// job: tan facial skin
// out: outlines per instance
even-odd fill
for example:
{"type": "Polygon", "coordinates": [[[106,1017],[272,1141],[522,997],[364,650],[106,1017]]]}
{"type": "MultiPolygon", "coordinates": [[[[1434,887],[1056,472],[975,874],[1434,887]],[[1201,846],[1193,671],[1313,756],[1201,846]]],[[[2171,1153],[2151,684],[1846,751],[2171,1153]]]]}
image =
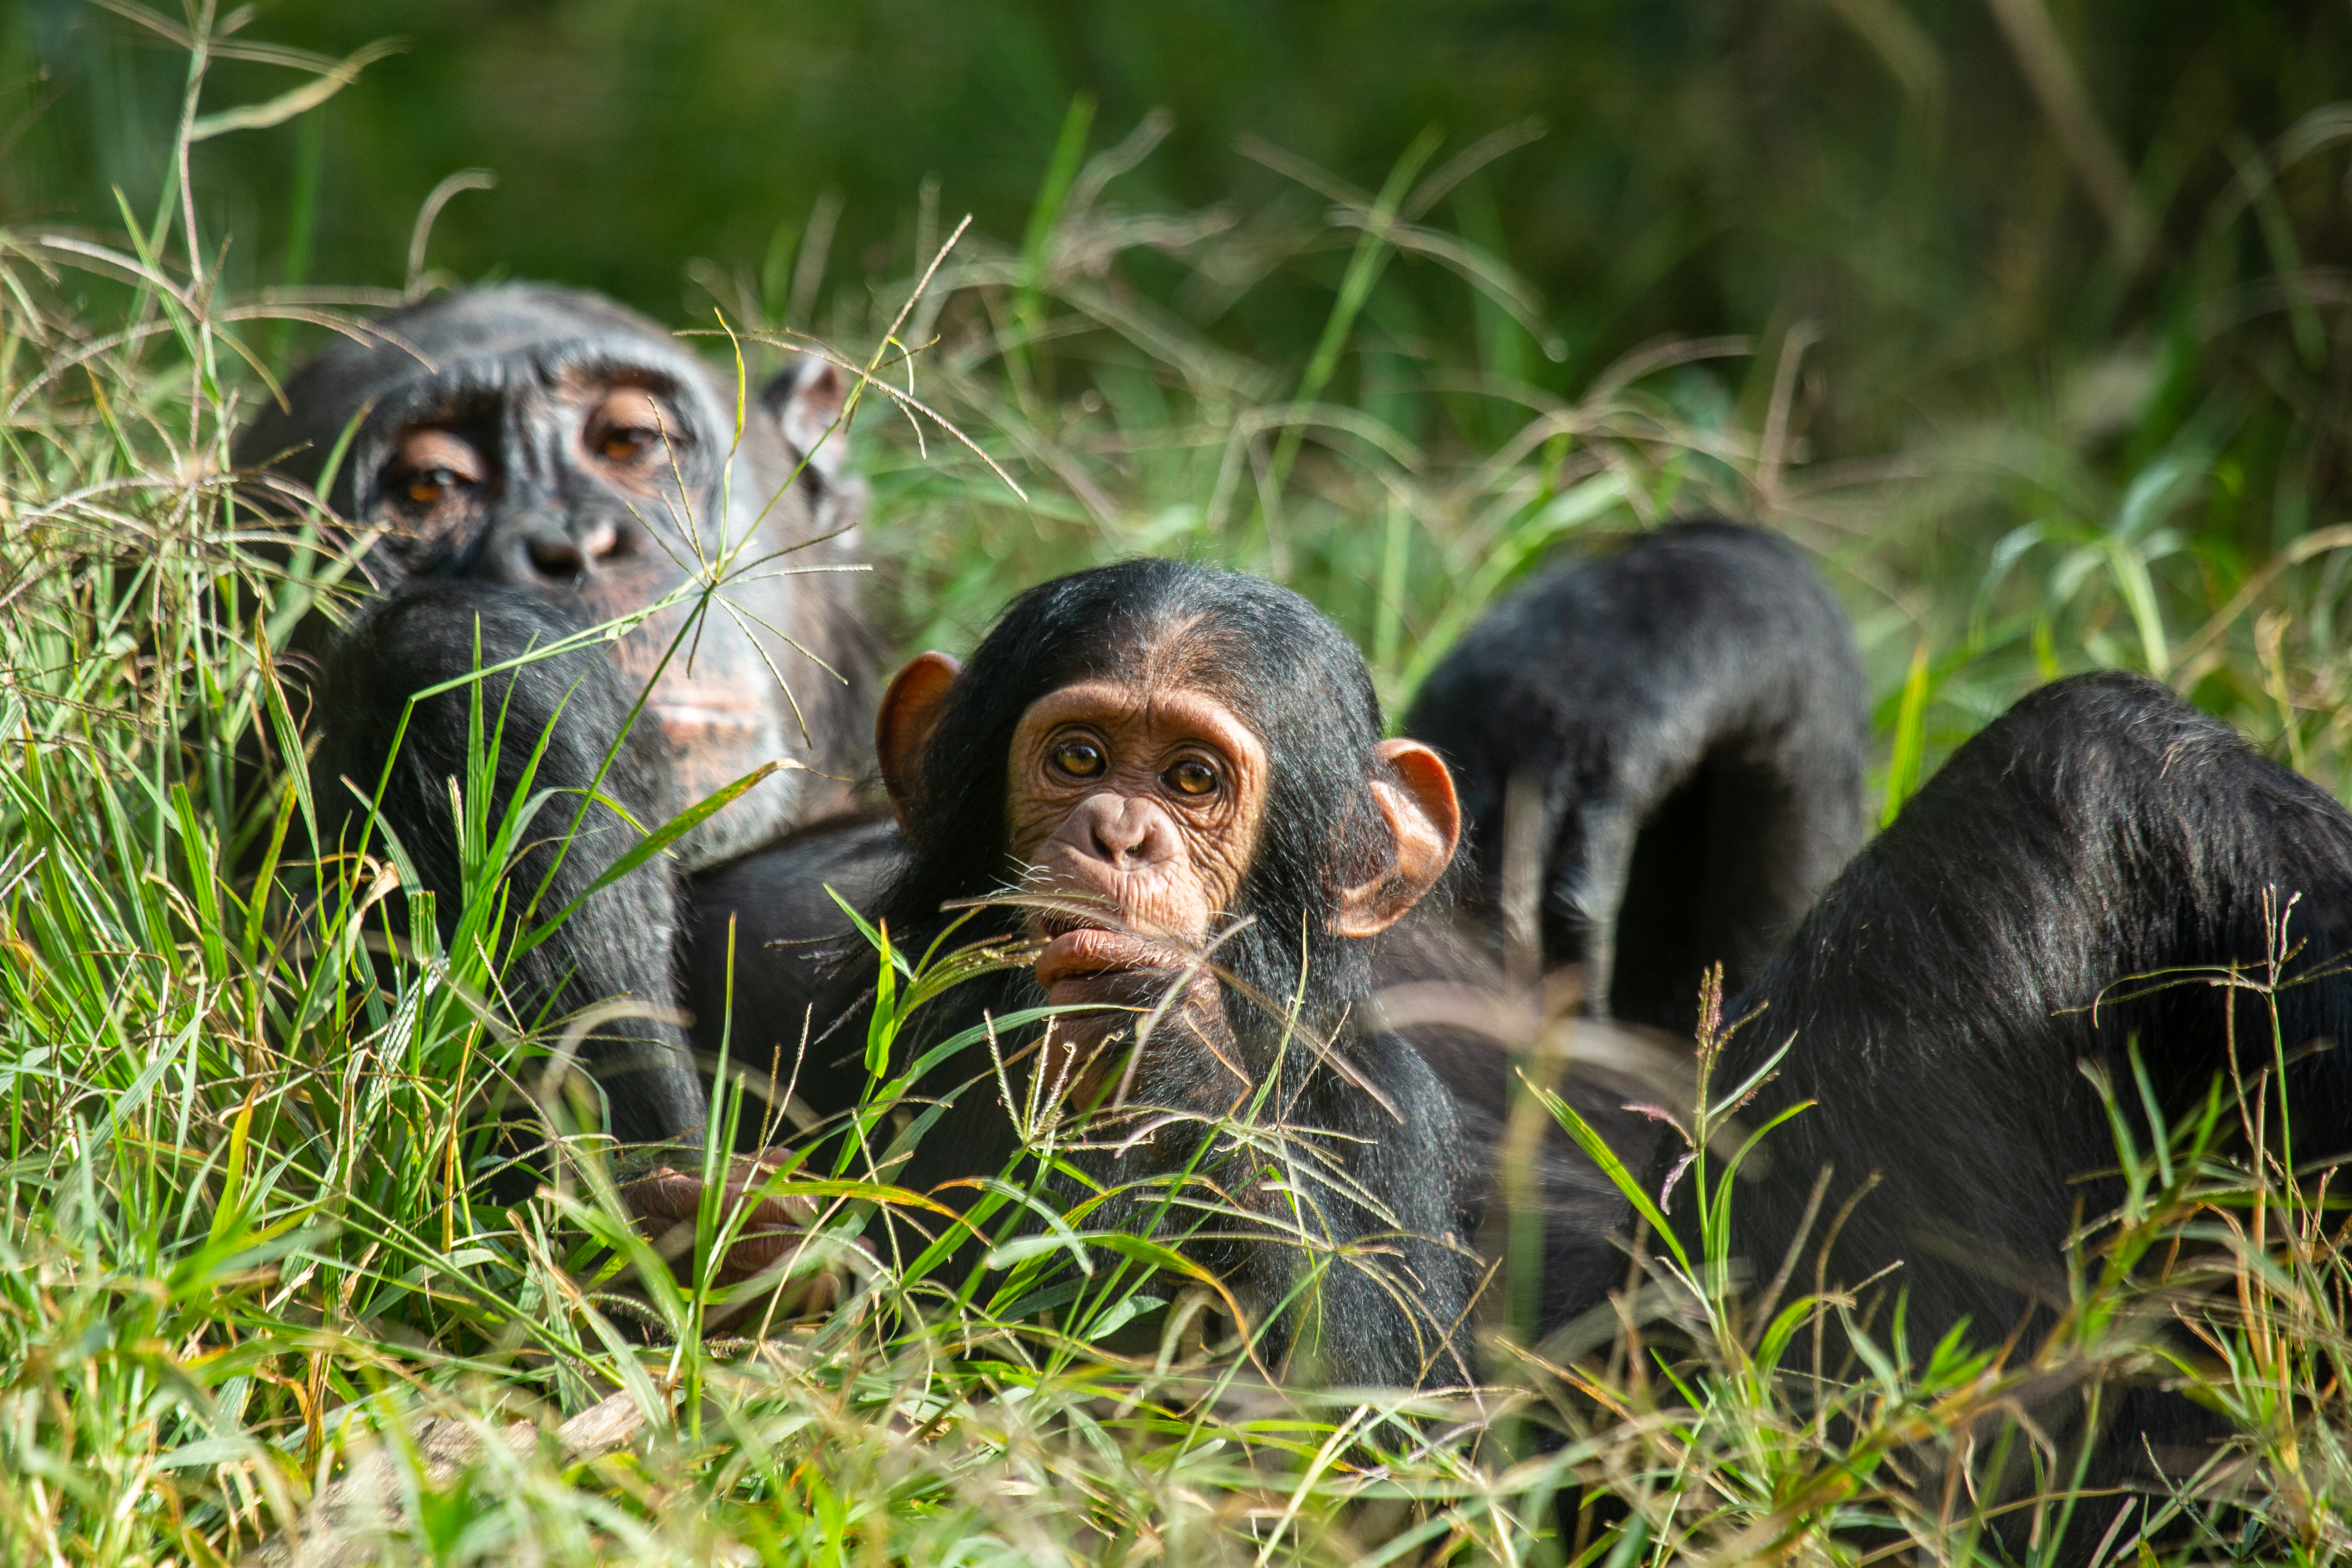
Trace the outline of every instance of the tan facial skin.
{"type": "MultiPolygon", "coordinates": [[[[1035,977],[1055,1005],[1150,1006],[1179,976],[1200,972],[1202,953],[1229,921],[1255,847],[1271,781],[1265,744],[1218,697],[1186,686],[1097,679],[1065,687],[1036,700],[1022,716],[1007,757],[1006,839],[1016,861],[1032,868],[1022,890],[1060,901],[1031,916],[1032,931],[1045,942],[1034,963],[1035,977]]],[[[1393,859],[1366,883],[1331,889],[1327,917],[1340,934],[1369,938],[1402,918],[1444,873],[1459,835],[1459,810],[1449,773],[1429,748],[1401,739],[1375,746],[1374,796],[1392,832],[1393,859]]],[[[877,734],[883,773],[903,827],[915,821],[923,749],[961,666],[933,652],[912,662],[886,694],[877,734]]],[[[1183,1013],[1195,1028],[1213,1026],[1198,1011],[1217,1005],[1214,987],[1191,986],[1183,1013]]],[[[1123,1015],[1111,1013],[1070,1033],[1074,1049],[1090,1034],[1097,1044],[1123,1024],[1123,1015]]]]}

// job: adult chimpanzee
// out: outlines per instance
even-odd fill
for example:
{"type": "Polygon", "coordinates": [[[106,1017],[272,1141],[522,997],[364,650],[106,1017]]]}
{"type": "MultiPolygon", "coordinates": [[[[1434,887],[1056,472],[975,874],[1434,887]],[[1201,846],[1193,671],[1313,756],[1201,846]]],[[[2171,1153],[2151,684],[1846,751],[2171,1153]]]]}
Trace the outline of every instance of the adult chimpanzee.
{"type": "MultiPolygon", "coordinates": [[[[1679,1098],[1686,1087],[1673,1040],[1688,1040],[1702,977],[1717,962],[1736,987],[1759,968],[1858,843],[1868,716],[1859,655],[1845,613],[1797,549],[1761,528],[1700,521],[1660,528],[1608,554],[1561,561],[1533,575],[1469,631],[1423,684],[1403,729],[1434,747],[1454,773],[1465,817],[1460,931],[1476,945],[1499,950],[1506,919],[1528,919],[1549,980],[1545,1003],[1669,1031],[1652,1047],[1587,1026],[1571,1037],[1577,1059],[1538,1069],[1638,1169],[1658,1128],[1627,1104],[1679,1098]]],[[[1431,1025],[1448,1011],[1446,989],[1492,983],[1420,922],[1384,955],[1385,981],[1442,988],[1412,1035],[1452,1090],[1474,1142],[1495,1151],[1493,1180],[1478,1195],[1477,1234],[1498,1242],[1506,1203],[1546,1208],[1540,1257],[1512,1247],[1507,1290],[1520,1329],[1547,1330],[1623,1279],[1617,1237],[1630,1210],[1622,1195],[1549,1119],[1510,1124],[1517,1067],[1505,1042],[1431,1025]]],[[[1504,1012],[1510,1046],[1525,1045],[1526,1024],[1504,1012]]]]}
{"type": "MultiPolygon", "coordinates": [[[[1476,1271],[1460,1227],[1475,1152],[1464,1146],[1449,1096],[1409,1044],[1365,1026],[1374,940],[1420,902],[1450,864],[1459,825],[1447,772],[1425,746],[1382,739],[1379,708],[1361,658],[1337,628],[1289,590],[1202,565],[1142,560],[1061,578],[1021,595],[961,669],[943,654],[919,658],[890,686],[878,721],[880,764],[908,852],[877,900],[895,945],[921,952],[968,900],[991,900],[957,937],[1031,939],[1034,962],[951,990],[900,1038],[908,1053],[987,1017],[1042,1005],[1070,1007],[1018,1069],[1060,1082],[1094,1131],[1068,1160],[1111,1196],[1087,1216],[1090,1226],[1147,1228],[1173,1191],[1174,1230],[1258,1321],[1260,1354],[1346,1382],[1456,1383],[1465,1375],[1462,1337],[1476,1271]]],[[[989,1059],[978,1050],[940,1070],[931,1091],[961,1095],[923,1138],[901,1179],[917,1189],[1001,1170],[1017,1145],[989,1059]]],[[[861,1017],[875,984],[873,953],[855,951],[815,989],[813,1038],[798,1067],[798,1090],[822,1109],[838,1109],[865,1080],[861,1017]]]]}
{"type": "MultiPolygon", "coordinates": [[[[801,359],[738,411],[735,387],[646,320],[593,294],[512,284],[457,293],[392,312],[303,368],[238,440],[239,466],[272,471],[256,491],[282,511],[289,486],[322,487],[334,515],[380,531],[358,566],[376,595],[340,635],[308,626],[320,803],[333,813],[362,809],[351,786],[373,794],[408,698],[424,688],[520,657],[605,620],[665,607],[604,647],[526,665],[488,682],[484,710],[502,731],[494,824],[515,795],[532,747],[549,736],[531,789],[601,793],[646,828],[770,760],[797,761],[698,826],[681,846],[688,867],[738,860],[792,826],[844,807],[862,765],[874,660],[846,577],[864,489],[844,468],[844,376],[821,360],[801,359]]],[[[671,1015],[676,897],[670,866],[656,862],[602,891],[509,973],[509,995],[526,1017],[568,1015],[615,995],[634,996],[647,1016],[607,1022],[588,1043],[588,1059],[606,1082],[614,1131],[630,1141],[675,1135],[700,1123],[701,1092],[671,1015]]],[[[455,917],[460,867],[446,779],[463,772],[469,698],[460,689],[418,706],[378,805],[447,920],[455,917]]],[[[601,803],[562,843],[583,795],[562,792],[539,812],[510,886],[515,920],[538,889],[541,917],[569,904],[636,836],[601,803]]]]}
{"type": "MultiPolygon", "coordinates": [[[[1734,1085],[1790,1047],[1744,1117],[1768,1121],[1793,1104],[1817,1102],[1771,1133],[1769,1167],[1735,1198],[1735,1237],[1760,1279],[1823,1238],[1804,1229],[1813,1184],[1824,1167],[1835,1173],[1828,1213],[1862,1182],[1879,1180],[1838,1229],[1826,1268],[1830,1284],[1855,1286],[1900,1259],[1893,1282],[1910,1295],[1906,1328],[1917,1353],[1965,1315],[1988,1345],[2067,1300],[2059,1259],[2077,1211],[2096,1223],[2121,1195],[2117,1179],[2083,1183],[2117,1162],[2108,1115],[2082,1063],[2105,1078],[2147,1147],[2130,1053],[2135,1045],[2168,1126],[2233,1077],[2256,1087],[2283,1052],[2294,1162],[2308,1171],[2352,1153],[2352,816],[2320,788],[2256,752],[2234,731],[2145,677],[2099,673],[2055,683],[2030,695],[1965,745],[1839,879],[1727,1015],[1756,1016],[1724,1049],[1717,1082],[1734,1085]],[[2214,984],[2232,967],[2275,1000],[2276,1034],[2263,994],[2214,984]]],[[[2115,1432],[2095,1480],[2140,1462],[2138,1440],[2202,1430],[2187,1404],[2140,1388],[2106,1406],[2115,1432]]],[[[2273,1153],[2287,1154],[2285,1119],[2272,1115],[2273,1153]]],[[[1678,1192],[1674,1216],[1689,1224],[1693,1205],[1678,1192]]]]}

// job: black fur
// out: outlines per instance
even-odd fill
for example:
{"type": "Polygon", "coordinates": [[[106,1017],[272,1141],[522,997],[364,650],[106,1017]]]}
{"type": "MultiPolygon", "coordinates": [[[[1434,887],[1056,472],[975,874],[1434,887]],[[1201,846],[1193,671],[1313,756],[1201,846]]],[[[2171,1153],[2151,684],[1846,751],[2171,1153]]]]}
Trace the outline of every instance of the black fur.
{"type": "Polygon", "coordinates": [[[1868,722],[1864,680],[1846,616],[1799,552],[1756,527],[1701,521],[1657,530],[1613,556],[1549,567],[1494,609],[1441,662],[1415,699],[1403,729],[1445,756],[1461,793],[1476,911],[1490,921],[1499,910],[1506,795],[1514,773],[1540,786],[1541,942],[1547,966],[1581,965],[1592,1010],[1687,1034],[1703,971],[1720,961],[1733,988],[1753,974],[1858,844],[1868,722]]]}
{"type": "Polygon", "coordinates": [[[854,933],[826,889],[830,888],[861,913],[873,913],[881,889],[904,864],[898,827],[887,818],[848,817],[822,823],[735,861],[694,875],[687,883],[680,997],[694,1020],[693,1038],[698,1057],[708,1065],[725,1048],[749,1097],[738,1134],[739,1147],[749,1152],[789,1138],[796,1119],[769,1094],[772,1067],[775,1097],[790,1090],[814,1115],[833,1115],[855,1102],[866,1085],[864,1031],[842,1024],[838,997],[845,975],[856,980],[856,992],[874,984],[872,950],[854,933]],[[733,1010],[728,1011],[730,924],[734,927],[733,1010]]]}
{"type": "MultiPolygon", "coordinates": [[[[552,607],[510,589],[459,581],[372,602],[331,652],[318,687],[325,737],[313,766],[330,840],[355,849],[363,796],[376,793],[403,706],[387,696],[463,677],[477,668],[476,633],[485,648],[546,647],[574,628],[552,607]]],[[[543,943],[515,961],[505,976],[506,992],[524,1022],[571,1015],[617,994],[666,1003],[676,901],[667,868],[656,860],[600,891],[566,924],[564,941],[543,943]]],[[[599,775],[611,738],[621,734],[634,697],[593,648],[528,664],[481,683],[482,731],[498,744],[491,832],[520,791],[523,772],[542,732],[549,738],[529,790],[577,789],[599,775]]],[[[418,705],[380,796],[380,816],[436,900],[445,934],[457,915],[462,881],[447,780],[466,776],[470,697],[463,687],[418,705]]],[[[612,1132],[625,1142],[655,1141],[701,1121],[701,1091],[680,1031],[662,1019],[628,1018],[607,1023],[586,1038],[583,1056],[607,1095],[612,1132]]],[[[637,834],[604,805],[592,805],[566,847],[562,836],[581,805],[576,792],[549,798],[529,827],[510,887],[508,932],[528,928],[525,904],[544,881],[536,920],[562,910],[635,841],[637,834]]],[[[597,787],[639,818],[667,790],[665,756],[633,730],[597,787]]],[[[372,852],[390,853],[381,836],[372,852]]]]}
{"type": "MultiPolygon", "coordinates": [[[[1540,577],[1463,641],[1416,704],[1410,727],[1457,764],[1486,910],[1493,909],[1504,782],[1522,771],[1544,784],[1545,956],[1585,964],[1618,1015],[1686,1025],[1698,967],[1719,956],[1738,981],[1726,1016],[1746,1018],[1715,1072],[1718,1092],[1741,1082],[1785,1044],[1790,1053],[1741,1119],[1753,1127],[1803,1100],[1817,1102],[1775,1131],[1733,1200],[1733,1242],[1759,1287],[1783,1266],[1822,1169],[1833,1170],[1824,1215],[1871,1176],[1880,1181],[1839,1229],[1826,1283],[1853,1287],[1887,1268],[1873,1331],[1892,1333],[1892,1292],[1907,1292],[1904,1329],[1915,1357],[1965,1318],[1978,1344],[2044,1331],[2065,1291],[2061,1256],[2078,1208],[2095,1220],[2116,1198],[2112,1128],[2081,1063],[2094,1063],[2136,1105],[2126,1044],[2137,1045],[2168,1117],[2201,1103],[2229,1063],[2231,994],[2200,983],[2151,989],[2133,977],[2238,963],[2256,972],[2282,944],[2296,951],[2278,1001],[2298,1163],[2307,1169],[2352,1152],[2352,814],[2155,681],[2118,673],[2081,677],[2034,692],[1960,750],[1768,955],[1855,833],[1863,732],[1860,682],[1842,616],[1791,551],[1757,531],[1707,525],[1664,531],[1612,560],[1540,577]]],[[[1544,1329],[1598,1302],[1622,1279],[1588,1176],[1549,1148],[1544,1329]]],[[[2178,1397],[2144,1387],[2110,1394],[2093,1484],[2130,1482],[2152,1443],[2177,1474],[2201,1459],[2206,1419],[2178,1397]]],[[[1434,1056],[1481,1136],[1502,1119],[1502,1075],[1460,1050],[1434,1056]]],[[[2234,1030],[2250,1076],[2272,1062],[2272,1034],[2259,999],[2238,992],[2234,1030]]],[[[1629,1162],[1658,1192],[1683,1151],[1671,1133],[1629,1162]]],[[[1801,1287],[1809,1289],[1825,1217],[1807,1237],[1801,1287]]],[[[1669,1210],[1679,1226],[1696,1222],[1686,1181],[1669,1210]]],[[[2079,1410],[2042,1413],[2063,1432],[2079,1426],[2079,1410]]],[[[1602,1126],[1624,1152],[1628,1125],[1602,1126]]]]}
{"type": "MultiPolygon", "coordinates": [[[[1664,527],[1601,559],[1566,561],[1539,572],[1492,610],[1439,664],[1412,706],[1404,730],[1446,756],[1465,808],[1463,934],[1448,935],[1420,921],[1393,938],[1382,973],[1391,984],[1442,977],[1478,986],[1482,966],[1465,946],[1499,949],[1507,797],[1515,774],[1533,784],[1538,819],[1531,825],[1543,966],[1573,970],[1585,1011],[1669,1031],[1675,1057],[1685,1052],[1703,973],[1719,961],[1732,987],[1754,974],[1859,841],[1868,715],[1859,657],[1846,616],[1800,552],[1758,527],[1704,521],[1664,527]]],[[[1540,1147],[1544,1237],[1539,1286],[1511,1279],[1512,1299],[1535,1307],[1528,1329],[1540,1336],[1601,1303],[1625,1279],[1617,1238],[1631,1210],[1612,1183],[1555,1127],[1540,1147]]],[[[1506,1043],[1455,1030],[1416,1037],[1455,1097],[1475,1142],[1499,1152],[1517,1083],[1506,1043]]],[[[1657,1123],[1625,1109],[1629,1101],[1674,1101],[1671,1089],[1595,1070],[1589,1028],[1579,1065],[1557,1086],[1634,1170],[1645,1166],[1657,1123]]],[[[1495,1243],[1502,1171],[1483,1191],[1480,1232],[1495,1243]]],[[[1650,1073],[1685,1071],[1654,1050],[1650,1073]]]]}
{"type": "MultiPolygon", "coordinates": [[[[1239,898],[1253,923],[1218,950],[1219,960],[1257,998],[1304,998],[1295,1030],[1233,985],[1223,990],[1223,1014],[1255,1082],[1275,1086],[1262,1119],[1297,1130],[1336,1159],[1339,1178],[1295,1157],[1282,1178],[1298,1185],[1325,1247],[1313,1256],[1244,1218],[1213,1216],[1187,1244],[1260,1311],[1289,1297],[1309,1262],[1329,1265],[1315,1298],[1313,1342],[1296,1345],[1297,1314],[1270,1325],[1259,1346],[1271,1363],[1293,1349],[1333,1382],[1453,1384],[1465,1375],[1465,1321],[1475,1269],[1465,1247],[1465,1203],[1478,1159],[1461,1136],[1451,1099],[1419,1055],[1399,1037],[1358,1027],[1372,986],[1371,943],[1336,935],[1328,924],[1331,889],[1360,879],[1385,851],[1386,826],[1369,792],[1381,714],[1361,659],[1341,634],[1296,594],[1255,579],[1197,565],[1143,560],[1062,578],[1022,595],[982,643],[953,689],[932,737],[908,860],[877,900],[897,944],[919,952],[946,924],[942,905],[1015,886],[1005,835],[1007,756],[1017,720],[1037,698],[1089,677],[1177,679],[1221,697],[1266,745],[1272,779],[1258,846],[1239,898]],[[1322,1038],[1394,1107],[1394,1115],[1301,1043],[1322,1038]]],[[[989,1079],[971,1087],[924,1140],[904,1178],[918,1188],[999,1170],[1014,1152],[1013,1128],[989,1079]]],[[[1141,1053],[1127,1103],[1212,1117],[1236,1099],[1230,1075],[1200,1052],[1171,1049],[1171,1029],[1141,1053]]],[[[936,1004],[908,1052],[981,1020],[1045,1000],[1025,968],[971,983],[936,1004]]],[[[1194,1155],[1199,1121],[1118,1152],[1077,1155],[1089,1178],[1108,1185],[1171,1175],[1194,1155]]],[[[1242,1205],[1275,1214],[1286,1200],[1258,1187],[1267,1172],[1222,1140],[1203,1171],[1242,1205]]],[[[815,1016],[820,1035],[845,1006],[858,1008],[875,973],[871,952],[851,952],[815,1016]]],[[[856,1044],[813,1046],[801,1076],[803,1089],[845,1068],[856,1044]]],[[[958,941],[1016,932],[1023,911],[992,907],[961,930],[958,941]]],[[[1093,1211],[1090,1225],[1145,1229],[1146,1202],[1121,1200],[1093,1211]]],[[[988,1070],[977,1050],[941,1070],[934,1092],[988,1070]]],[[[770,1033],[796,1034],[797,1018],[762,1019],[770,1033]]],[[[863,1042],[856,1015],[832,1039],[863,1042]]]]}
{"type": "MultiPolygon", "coordinates": [[[[730,547],[742,546],[722,594],[743,616],[712,605],[655,691],[743,716],[672,742],[651,706],[638,718],[610,789],[648,829],[727,780],[780,756],[806,765],[772,777],[684,838],[678,850],[689,868],[734,863],[797,825],[854,805],[850,781],[866,773],[874,655],[849,576],[796,570],[850,559],[864,489],[842,467],[836,373],[801,359],[754,399],[737,437],[734,385],[646,320],[593,294],[541,285],[509,285],[451,294],[386,314],[369,325],[367,342],[340,342],[288,381],[286,408],[266,407],[236,444],[258,503],[283,511],[318,485],[336,517],[384,531],[360,560],[359,574],[382,595],[340,634],[316,616],[299,632],[294,672],[312,667],[323,795],[340,806],[345,773],[372,790],[409,694],[473,667],[501,662],[583,626],[646,607],[730,547]],[[586,460],[579,387],[643,388],[663,403],[663,495],[650,498],[608,481],[586,460]],[[405,430],[447,429],[488,457],[478,506],[459,528],[417,526],[403,511],[394,458],[405,430]],[[349,449],[328,482],[327,462],[349,430],[349,449]]],[[[529,668],[490,687],[491,708],[512,689],[494,816],[506,811],[514,768],[561,709],[535,788],[586,788],[685,612],[675,608],[604,650],[529,668]]],[[[592,900],[514,978],[525,1012],[630,995],[659,1011],[675,1006],[671,942],[681,922],[667,866],[645,869],[592,900]]],[[[462,692],[425,705],[412,721],[384,811],[439,901],[445,929],[458,914],[446,777],[463,771],[466,704],[462,692]]],[[[646,1051],[627,1084],[610,1079],[616,1129],[647,1139],[698,1127],[702,1099],[672,1026],[631,1026],[646,1051]]],[[[598,811],[541,910],[552,910],[633,838],[624,825],[598,811]]],[[[527,894],[547,860],[541,847],[511,882],[527,894]]],[[[565,795],[535,825],[542,836],[569,819],[565,795]]]]}
{"type": "MultiPolygon", "coordinates": [[[[2179,1117],[2228,1072],[2229,993],[2194,983],[2152,990],[2132,977],[2239,963],[2259,976],[2279,937],[2298,949],[2284,975],[2315,977],[2278,992],[2281,1039],[2296,1060],[2286,1074],[2298,1164],[2352,1153],[2352,984],[2340,962],[2352,946],[2352,815],[2318,787],[2255,752],[2235,731],[2142,676],[2099,673],[2058,682],[2030,695],[1962,748],[1835,883],[1729,1014],[1760,1012],[1727,1047],[1717,1081],[1734,1085],[1793,1038],[1779,1073],[1744,1115],[1753,1124],[1806,1099],[1819,1101],[1770,1135],[1767,1173],[1737,1190],[1736,1239],[1760,1279],[1780,1266],[1820,1169],[1835,1170],[1829,1206],[1874,1173],[1881,1181],[1838,1233],[1827,1280],[1851,1286],[1899,1259],[1891,1285],[1909,1292],[1907,1331],[1916,1354],[1964,1316],[1979,1343],[2048,1321],[2047,1302],[2065,1299],[2059,1258],[2078,1202],[2094,1219],[2115,1203],[2115,1182],[2080,1180],[2116,1164],[2115,1141],[2097,1095],[2077,1064],[2095,1063],[2136,1107],[2126,1045],[2135,1040],[2167,1116],[2179,1117]]],[[[2196,1429],[2184,1405],[2143,1395],[2116,1415],[2121,1464],[2140,1433],[2196,1429]]],[[[2249,1079],[2273,1060],[2270,1025],[2257,997],[2238,992],[2236,1034],[2249,1079]]],[[[1678,1190],[1673,1215],[1687,1221],[1696,1206],[1678,1190]]]]}

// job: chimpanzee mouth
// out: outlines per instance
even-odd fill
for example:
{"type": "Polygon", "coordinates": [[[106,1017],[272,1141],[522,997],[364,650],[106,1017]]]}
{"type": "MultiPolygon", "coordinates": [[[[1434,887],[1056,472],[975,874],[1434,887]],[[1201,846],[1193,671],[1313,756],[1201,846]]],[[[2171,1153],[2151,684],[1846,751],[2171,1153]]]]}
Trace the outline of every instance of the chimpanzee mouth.
{"type": "Polygon", "coordinates": [[[1099,922],[1075,916],[1047,911],[1036,916],[1036,924],[1039,933],[1049,942],[1079,931],[1108,931],[1111,929],[1099,922]]]}
{"type": "Polygon", "coordinates": [[[1061,911],[1042,912],[1035,918],[1035,929],[1046,943],[1034,961],[1034,978],[1049,990],[1060,983],[1099,976],[1172,969],[1171,955],[1160,945],[1081,916],[1061,911]]]}
{"type": "Polygon", "coordinates": [[[762,715],[746,706],[688,700],[684,701],[657,701],[647,704],[653,715],[667,731],[750,731],[757,726],[762,715]]]}

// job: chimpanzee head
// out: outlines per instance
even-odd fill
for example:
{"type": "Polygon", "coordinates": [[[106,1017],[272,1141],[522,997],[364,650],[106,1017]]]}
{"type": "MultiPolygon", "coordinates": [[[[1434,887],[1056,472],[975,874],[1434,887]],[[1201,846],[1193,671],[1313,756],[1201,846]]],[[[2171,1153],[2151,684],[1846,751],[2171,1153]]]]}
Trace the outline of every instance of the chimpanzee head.
{"type": "MultiPolygon", "coordinates": [[[[1382,740],[1379,708],[1361,658],[1341,633],[1297,594],[1258,579],[1194,564],[1145,559],[1064,577],[1022,595],[963,668],[940,653],[919,657],[890,686],[877,725],[881,769],[913,856],[887,903],[901,933],[937,924],[941,903],[1012,889],[1037,902],[997,914],[997,928],[1045,939],[1033,976],[1055,1004],[1139,1002],[1138,984],[1187,971],[1214,942],[1216,964],[1280,1005],[1304,993],[1307,1020],[1326,1027],[1364,994],[1366,941],[1406,914],[1445,872],[1458,836],[1458,811],[1444,764],[1418,742],[1382,740]]],[[[1229,1025],[1245,1037],[1259,1032],[1229,1003],[1229,1025]]]]}
{"type": "MultiPolygon", "coordinates": [[[[494,582],[560,606],[583,626],[640,610],[697,579],[707,582],[733,552],[719,597],[653,687],[647,710],[667,742],[681,805],[774,757],[810,757],[796,695],[820,743],[857,722],[829,723],[840,682],[793,647],[839,647],[831,625],[849,615],[841,587],[794,569],[836,560],[863,508],[863,484],[843,470],[847,441],[835,426],[848,384],[836,367],[805,357],[772,380],[737,417],[736,386],[646,319],[593,293],[520,283],[457,292],[394,311],[371,324],[368,342],[340,342],[288,381],[285,408],[269,405],[238,439],[237,462],[315,488],[348,430],[351,439],[322,498],[339,517],[381,531],[359,568],[373,586],[386,593],[440,577],[494,582]]],[[[704,859],[746,846],[792,812],[793,787],[771,782],[698,837],[704,859]]],[[[691,607],[681,604],[613,645],[613,657],[635,686],[648,679],[691,607]]]]}

